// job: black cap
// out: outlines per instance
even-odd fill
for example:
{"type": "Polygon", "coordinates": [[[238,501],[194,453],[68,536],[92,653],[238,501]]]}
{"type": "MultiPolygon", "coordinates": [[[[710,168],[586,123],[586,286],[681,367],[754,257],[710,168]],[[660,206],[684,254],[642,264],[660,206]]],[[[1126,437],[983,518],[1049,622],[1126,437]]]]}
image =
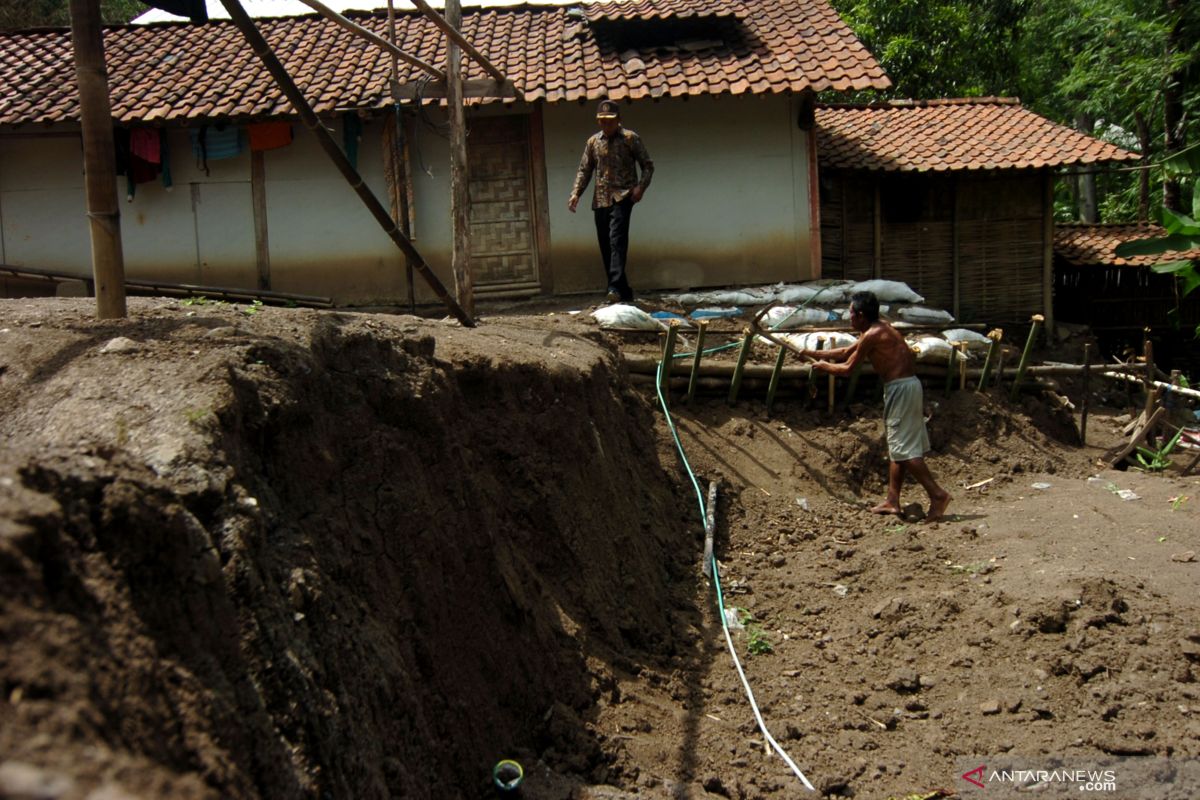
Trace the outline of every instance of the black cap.
{"type": "Polygon", "coordinates": [[[604,100],[599,103],[596,114],[597,119],[614,119],[619,118],[619,109],[616,102],[609,100],[604,100]]]}

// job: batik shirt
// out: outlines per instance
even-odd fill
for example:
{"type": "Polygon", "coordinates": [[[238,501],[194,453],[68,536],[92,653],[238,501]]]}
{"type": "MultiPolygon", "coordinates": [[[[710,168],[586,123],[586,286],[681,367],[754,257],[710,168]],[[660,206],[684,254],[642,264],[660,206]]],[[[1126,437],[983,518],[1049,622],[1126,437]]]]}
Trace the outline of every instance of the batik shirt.
{"type": "Polygon", "coordinates": [[[640,185],[643,190],[650,184],[654,169],[653,163],[640,137],[634,132],[620,127],[611,138],[604,136],[603,132],[598,132],[588,139],[579,166],[572,193],[576,197],[581,196],[594,172],[596,179],[592,205],[593,209],[608,207],[626,198],[635,187],[640,185]],[[641,166],[641,177],[639,182],[636,165],[641,166]]]}

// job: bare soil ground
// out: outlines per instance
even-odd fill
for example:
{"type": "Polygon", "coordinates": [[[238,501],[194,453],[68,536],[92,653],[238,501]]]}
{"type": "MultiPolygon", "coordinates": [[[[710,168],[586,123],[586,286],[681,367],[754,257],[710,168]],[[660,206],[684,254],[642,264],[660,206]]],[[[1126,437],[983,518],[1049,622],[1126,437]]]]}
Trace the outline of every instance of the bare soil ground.
{"type": "MultiPolygon", "coordinates": [[[[512,756],[525,764],[524,798],[755,798],[808,796],[781,758],[767,755],[724,641],[712,585],[700,573],[703,530],[692,485],[652,396],[625,371],[619,353],[654,350],[598,331],[586,317],[549,308],[485,314],[478,330],[411,317],[132,299],[129,321],[94,321],[88,300],[0,300],[0,797],[102,798],[486,797],[494,762],[512,756]]],[[[1200,479],[1097,470],[1096,457],[1118,437],[1120,407],[1094,412],[1084,448],[1069,416],[1029,396],[1014,406],[999,396],[928,391],[933,471],[955,497],[947,521],[872,516],[887,470],[879,408],[866,385],[858,402],[829,416],[799,392],[767,411],[753,393],[732,407],[716,396],[674,406],[680,439],[701,482],[720,481],[715,540],[727,605],[756,620],[733,639],[769,729],[823,794],[882,799],[964,792],[963,770],[1003,754],[1050,766],[1103,758],[1200,757],[1198,596],[1200,479]]],[[[924,502],[910,484],[904,503],[924,502]]]]}

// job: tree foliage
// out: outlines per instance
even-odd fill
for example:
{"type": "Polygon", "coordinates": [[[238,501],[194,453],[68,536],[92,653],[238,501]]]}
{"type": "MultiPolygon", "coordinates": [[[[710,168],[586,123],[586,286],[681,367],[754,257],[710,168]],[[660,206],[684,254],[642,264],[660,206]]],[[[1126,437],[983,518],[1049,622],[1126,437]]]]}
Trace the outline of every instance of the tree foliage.
{"type": "MultiPolygon", "coordinates": [[[[38,27],[63,27],[70,25],[69,6],[68,0],[0,0],[0,31],[8,31],[38,27]]],[[[138,0],[100,0],[101,14],[104,23],[109,24],[123,23],[148,10],[149,6],[138,0]]]]}
{"type": "MultiPolygon", "coordinates": [[[[1142,153],[1151,162],[1161,161],[1200,136],[1200,4],[1184,0],[963,0],[833,0],[833,4],[888,72],[895,86],[883,96],[922,99],[992,95],[1018,95],[1026,106],[1062,124],[1087,127],[1088,132],[1142,153]],[[1166,124],[1174,125],[1173,136],[1167,136],[1166,124]]],[[[1158,217],[1163,192],[1150,192],[1135,171],[1111,172],[1098,180],[1102,216],[1109,220],[1158,217]]],[[[1190,186],[1183,186],[1182,198],[1190,194],[1190,186]]],[[[875,99],[869,94],[851,99],[875,99]]]]}

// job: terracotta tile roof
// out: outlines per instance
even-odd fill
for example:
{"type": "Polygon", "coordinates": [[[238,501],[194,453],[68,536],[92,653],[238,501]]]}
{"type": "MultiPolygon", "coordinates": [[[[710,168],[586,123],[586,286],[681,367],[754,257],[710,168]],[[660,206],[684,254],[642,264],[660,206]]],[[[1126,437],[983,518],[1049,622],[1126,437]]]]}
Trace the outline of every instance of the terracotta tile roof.
{"type": "Polygon", "coordinates": [[[1110,265],[1144,267],[1155,264],[1188,259],[1200,260],[1200,249],[1126,258],[1120,258],[1115,255],[1115,248],[1123,242],[1167,236],[1165,229],[1160,225],[1148,223],[1130,223],[1126,224],[1070,224],[1056,226],[1054,248],[1056,254],[1070,264],[1077,266],[1106,266],[1110,265]]]}
{"type": "Polygon", "coordinates": [[[1138,155],[1053,122],[1021,107],[1017,100],[1006,98],[970,98],[926,101],[901,101],[869,106],[819,106],[816,111],[819,163],[824,167],[886,171],[928,171],[1038,168],[1139,159],[1138,155]]]}
{"type": "MultiPolygon", "coordinates": [[[[604,3],[578,8],[529,6],[464,10],[463,33],[532,101],[560,102],[729,93],[763,94],[805,90],[884,88],[891,84],[882,69],[824,0],[777,0],[764,4],[749,0],[640,0],[630,3],[604,3]],[[665,20],[680,17],[652,32],[659,37],[702,17],[706,41],[684,40],[680,43],[656,40],[641,48],[623,46],[625,19],[665,20]]],[[[198,26],[184,23],[106,28],[105,41],[114,118],[120,122],[177,122],[210,118],[262,118],[290,114],[290,107],[230,21],[212,21],[198,26]]],[[[339,109],[377,109],[391,104],[388,83],[390,60],[385,53],[319,16],[257,20],[259,26],[319,114],[339,109]]],[[[78,113],[69,31],[45,30],[0,35],[0,125],[76,120],[78,113]]],[[[398,15],[398,44],[402,49],[431,63],[444,63],[443,36],[422,14],[407,11],[398,15]]],[[[386,14],[349,14],[360,24],[386,37],[386,14]]],[[[425,77],[419,69],[401,64],[401,83],[425,77]]],[[[482,69],[468,60],[464,77],[486,77],[482,69]]]]}

